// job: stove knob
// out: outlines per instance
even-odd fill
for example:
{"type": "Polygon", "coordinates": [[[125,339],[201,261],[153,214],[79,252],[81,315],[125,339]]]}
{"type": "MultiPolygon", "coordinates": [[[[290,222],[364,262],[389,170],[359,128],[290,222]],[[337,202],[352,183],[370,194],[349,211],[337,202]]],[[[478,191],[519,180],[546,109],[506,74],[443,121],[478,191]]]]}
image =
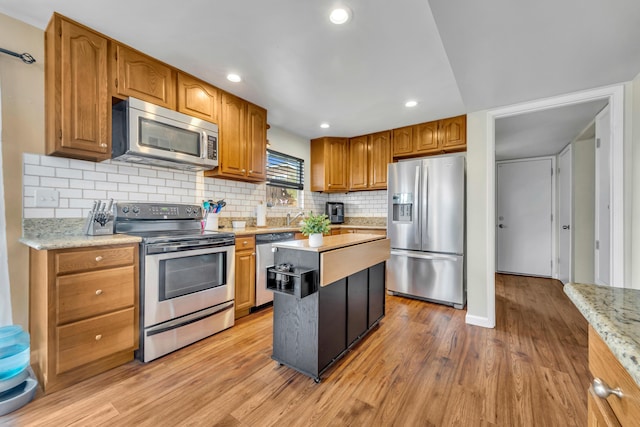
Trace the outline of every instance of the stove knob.
{"type": "Polygon", "coordinates": [[[192,209],[190,208],[192,207],[186,207],[186,212],[187,214],[191,214],[192,209]]]}
{"type": "Polygon", "coordinates": [[[139,207],[137,206],[133,206],[132,211],[134,214],[138,214],[140,211],[139,207]]]}
{"type": "Polygon", "coordinates": [[[129,212],[129,207],[127,206],[123,206],[122,208],[122,212],[126,214],[127,213],[129,212]]]}

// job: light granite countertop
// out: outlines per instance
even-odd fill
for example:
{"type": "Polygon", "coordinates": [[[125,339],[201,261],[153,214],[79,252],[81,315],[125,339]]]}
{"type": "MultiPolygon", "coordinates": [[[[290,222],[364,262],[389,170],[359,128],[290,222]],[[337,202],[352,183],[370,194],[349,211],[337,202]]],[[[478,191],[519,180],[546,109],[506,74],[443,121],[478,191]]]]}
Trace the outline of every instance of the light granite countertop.
{"type": "Polygon", "coordinates": [[[608,346],[612,352],[635,381],[640,387],[640,290],[574,283],[570,283],[564,286],[564,290],[570,299],[608,346]]]}
{"type": "Polygon", "coordinates": [[[32,248],[39,250],[47,250],[97,246],[108,245],[128,244],[141,242],[141,238],[122,234],[117,234],[101,236],[90,236],[82,234],[76,235],[62,235],[53,233],[48,235],[27,235],[23,236],[18,240],[22,243],[32,248]]]}

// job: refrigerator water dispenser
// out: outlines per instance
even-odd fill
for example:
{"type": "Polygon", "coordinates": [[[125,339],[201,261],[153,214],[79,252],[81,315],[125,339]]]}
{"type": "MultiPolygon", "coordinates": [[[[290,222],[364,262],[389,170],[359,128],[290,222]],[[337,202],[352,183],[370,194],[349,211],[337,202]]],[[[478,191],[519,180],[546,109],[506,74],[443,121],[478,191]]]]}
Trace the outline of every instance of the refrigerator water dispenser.
{"type": "Polygon", "coordinates": [[[413,222],[413,193],[395,193],[392,198],[392,217],[393,221],[398,222],[413,222]]]}

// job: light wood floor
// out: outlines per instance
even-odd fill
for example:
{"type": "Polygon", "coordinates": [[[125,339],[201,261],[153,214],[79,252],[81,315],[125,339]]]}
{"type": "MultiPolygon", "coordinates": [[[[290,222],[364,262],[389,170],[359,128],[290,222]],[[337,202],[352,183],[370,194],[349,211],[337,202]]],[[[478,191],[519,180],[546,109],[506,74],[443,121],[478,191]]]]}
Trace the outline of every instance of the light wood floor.
{"type": "Polygon", "coordinates": [[[379,326],[325,376],[320,384],[271,360],[271,308],[240,319],[233,328],[148,364],[133,362],[72,387],[37,399],[22,409],[0,419],[0,425],[93,426],[306,426],[310,425],[355,426],[559,426],[586,426],[586,392],[589,382],[587,359],[587,323],[563,293],[560,282],[537,278],[497,275],[497,328],[491,329],[464,325],[465,311],[388,295],[386,316],[379,326]]]}

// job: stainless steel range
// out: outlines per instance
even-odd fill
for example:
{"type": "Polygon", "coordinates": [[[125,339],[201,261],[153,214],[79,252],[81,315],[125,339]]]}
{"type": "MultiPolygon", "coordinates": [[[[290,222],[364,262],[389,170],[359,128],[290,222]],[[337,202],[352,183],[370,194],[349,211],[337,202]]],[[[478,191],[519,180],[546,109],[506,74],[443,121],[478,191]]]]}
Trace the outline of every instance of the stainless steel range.
{"type": "Polygon", "coordinates": [[[200,230],[203,210],[197,205],[154,203],[119,203],[114,204],[114,222],[115,232],[141,236],[140,255],[140,347],[136,355],[138,359],[148,362],[234,325],[234,234],[200,230]]]}

